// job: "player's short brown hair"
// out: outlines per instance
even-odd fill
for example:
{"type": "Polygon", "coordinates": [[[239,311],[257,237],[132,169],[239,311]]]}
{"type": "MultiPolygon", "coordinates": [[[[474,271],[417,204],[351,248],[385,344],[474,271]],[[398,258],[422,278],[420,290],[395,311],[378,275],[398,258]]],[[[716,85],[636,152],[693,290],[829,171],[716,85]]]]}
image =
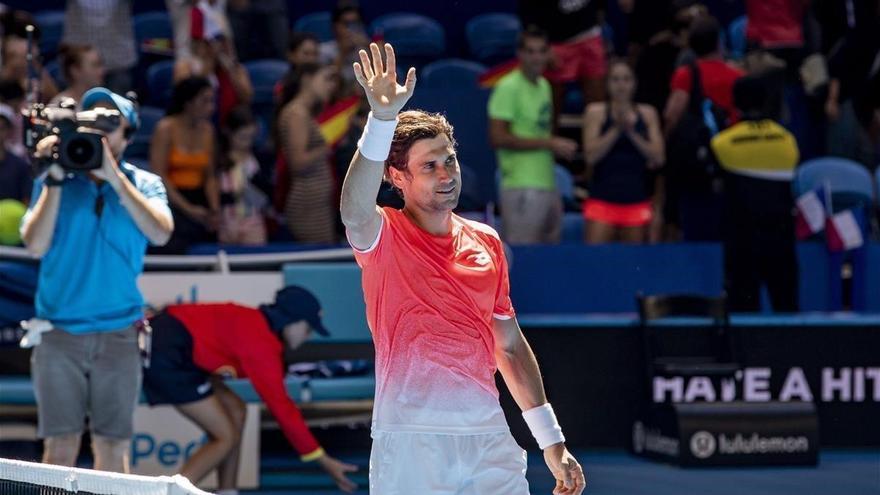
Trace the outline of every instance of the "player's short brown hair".
{"type": "Polygon", "coordinates": [[[407,167],[409,150],[416,141],[423,139],[430,139],[445,133],[454,148],[456,144],[452,126],[442,114],[425,112],[420,110],[411,110],[400,113],[398,117],[398,123],[395,131],[388,158],[385,162],[385,168],[386,178],[389,177],[387,170],[392,167],[406,173],[407,167]]]}

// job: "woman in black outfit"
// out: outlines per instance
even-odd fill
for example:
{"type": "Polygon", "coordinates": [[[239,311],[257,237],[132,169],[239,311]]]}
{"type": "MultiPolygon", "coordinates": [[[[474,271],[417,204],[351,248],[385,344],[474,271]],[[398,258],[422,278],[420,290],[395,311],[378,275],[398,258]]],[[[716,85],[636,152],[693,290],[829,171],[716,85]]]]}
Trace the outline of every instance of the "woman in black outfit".
{"type": "Polygon", "coordinates": [[[649,227],[660,213],[653,203],[652,170],[662,165],[664,158],[664,148],[658,115],[653,106],[633,102],[636,84],[634,72],[625,61],[613,61],[610,65],[607,80],[608,101],[589,104],[585,112],[583,140],[587,165],[592,174],[590,197],[584,204],[584,215],[587,222],[585,241],[591,244],[619,241],[640,244],[646,240],[649,227]]]}

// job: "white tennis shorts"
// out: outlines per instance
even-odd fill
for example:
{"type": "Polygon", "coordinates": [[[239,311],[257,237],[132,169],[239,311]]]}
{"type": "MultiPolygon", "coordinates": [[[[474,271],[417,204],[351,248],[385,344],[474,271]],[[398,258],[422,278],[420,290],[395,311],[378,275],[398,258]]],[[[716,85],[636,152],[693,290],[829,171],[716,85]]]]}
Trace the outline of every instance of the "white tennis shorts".
{"type": "Polygon", "coordinates": [[[519,447],[509,432],[472,435],[435,434],[374,431],[370,462],[370,495],[529,495],[529,490],[526,478],[526,452],[519,447]]]}

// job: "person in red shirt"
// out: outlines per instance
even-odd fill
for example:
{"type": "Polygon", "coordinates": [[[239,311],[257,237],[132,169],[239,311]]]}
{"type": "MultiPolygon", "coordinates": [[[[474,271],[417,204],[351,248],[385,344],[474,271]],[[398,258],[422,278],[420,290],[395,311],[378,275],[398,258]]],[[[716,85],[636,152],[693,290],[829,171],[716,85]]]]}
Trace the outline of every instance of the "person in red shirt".
{"type": "MultiPolygon", "coordinates": [[[[727,112],[732,124],[737,121],[737,112],[733,102],[733,88],[735,81],[745,74],[742,70],[724,61],[720,48],[720,28],[717,20],[711,17],[703,17],[695,20],[691,28],[688,45],[697,57],[696,65],[699,73],[705,97],[727,112]]],[[[676,69],[670,82],[671,92],[664,111],[665,130],[667,134],[675,128],[688,106],[691,89],[691,74],[689,66],[684,65],[676,69]]]]}
{"type": "Polygon", "coordinates": [[[298,408],[285,390],[283,354],[285,348],[296,349],[314,332],[325,336],[329,335],[320,319],[320,304],[313,294],[298,286],[289,286],[277,292],[274,303],[254,308],[231,303],[173,304],[151,319],[152,332],[152,353],[149,366],[144,368],[143,389],[149,405],[170,404],[205,431],[210,439],[184,463],[181,473],[195,483],[214,469],[218,471],[218,495],[235,494],[239,457],[239,444],[246,411],[244,402],[224,384],[221,377],[248,378],[279,424],[285,436],[304,461],[317,461],[343,491],[350,492],[357,487],[345,474],[357,470],[356,466],[344,463],[326,454],[308,429],[298,408]]]}
{"type": "MultiPolygon", "coordinates": [[[[689,31],[688,46],[698,60],[676,68],[670,82],[670,92],[663,114],[665,126],[667,158],[662,185],[657,189],[665,194],[663,216],[666,223],[668,237],[700,242],[721,240],[721,197],[705,165],[698,156],[700,134],[694,134],[694,123],[705,121],[701,102],[691,102],[691,93],[700,94],[724,114],[716,116],[717,132],[738,121],[737,112],[733,102],[733,86],[744,72],[723,60],[720,48],[720,27],[717,20],[709,15],[693,19],[689,31]],[[699,86],[694,86],[694,75],[698,76],[699,86]]],[[[706,142],[704,152],[711,153],[706,142]]]]}
{"type": "Polygon", "coordinates": [[[748,41],[765,49],[784,48],[801,48],[804,44],[804,38],[803,25],[805,12],[809,5],[809,0],[746,0],[746,9],[748,21],[746,35],[748,41]]]}

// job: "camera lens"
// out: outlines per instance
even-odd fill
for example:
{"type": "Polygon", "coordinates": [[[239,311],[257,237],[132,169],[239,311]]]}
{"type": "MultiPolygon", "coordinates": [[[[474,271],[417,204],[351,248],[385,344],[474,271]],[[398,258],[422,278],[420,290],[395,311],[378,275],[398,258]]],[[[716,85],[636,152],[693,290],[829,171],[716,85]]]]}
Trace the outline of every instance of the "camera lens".
{"type": "Polygon", "coordinates": [[[90,162],[94,156],[95,150],[93,143],[88,139],[78,136],[71,138],[66,147],[67,156],[72,163],[81,166],[90,162]]]}

